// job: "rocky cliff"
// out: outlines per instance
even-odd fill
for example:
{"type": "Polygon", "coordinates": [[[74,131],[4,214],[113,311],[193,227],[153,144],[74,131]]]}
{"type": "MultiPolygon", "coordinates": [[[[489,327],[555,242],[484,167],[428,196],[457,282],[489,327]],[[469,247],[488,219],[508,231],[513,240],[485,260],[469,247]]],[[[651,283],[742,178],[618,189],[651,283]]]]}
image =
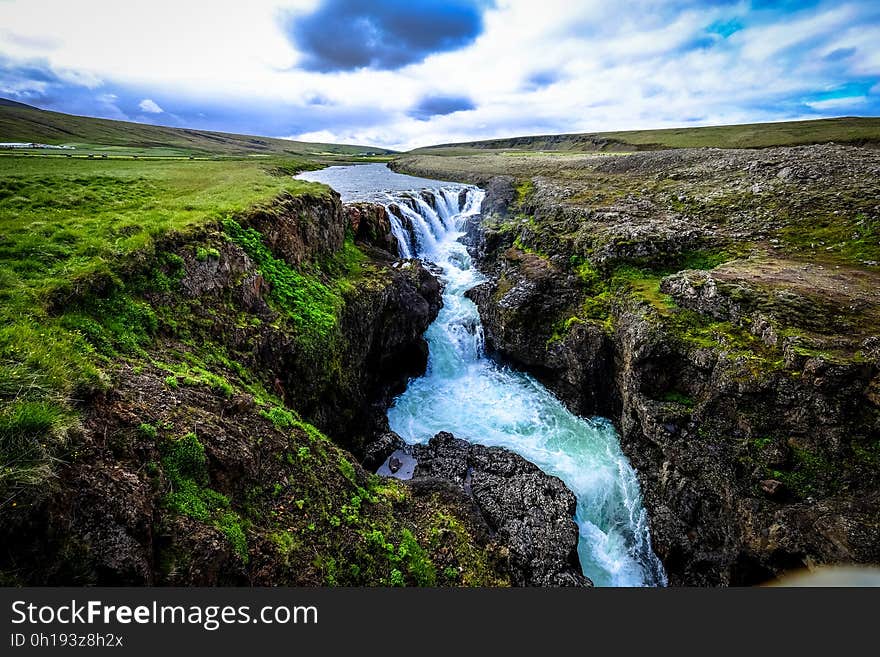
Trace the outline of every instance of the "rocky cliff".
{"type": "Polygon", "coordinates": [[[534,373],[577,413],[612,417],[641,482],[656,551],[666,566],[671,585],[740,585],[764,582],[786,572],[820,563],[880,563],[880,404],[877,246],[880,164],[876,151],[832,146],[755,151],[697,150],[583,158],[502,158],[438,158],[403,159],[397,166],[410,172],[480,181],[488,189],[483,220],[468,227],[468,246],[492,280],[468,293],[479,307],[489,348],[534,373]]]}
{"type": "Polygon", "coordinates": [[[439,281],[416,261],[398,261],[384,209],[368,205],[343,206],[334,193],[280,197],[273,203],[186,233],[166,236],[139,260],[118,264],[118,279],[81,285],[66,298],[54,300],[83,330],[110,375],[106,389],[81,403],[78,420],[66,431],[67,445],[49,486],[19,489],[0,514],[0,578],[8,584],[121,585],[506,585],[522,579],[523,565],[513,563],[509,535],[491,528],[465,492],[456,486],[415,486],[371,475],[357,463],[387,428],[385,413],[392,396],[425,367],[427,348],[422,335],[441,305],[439,281]]]}

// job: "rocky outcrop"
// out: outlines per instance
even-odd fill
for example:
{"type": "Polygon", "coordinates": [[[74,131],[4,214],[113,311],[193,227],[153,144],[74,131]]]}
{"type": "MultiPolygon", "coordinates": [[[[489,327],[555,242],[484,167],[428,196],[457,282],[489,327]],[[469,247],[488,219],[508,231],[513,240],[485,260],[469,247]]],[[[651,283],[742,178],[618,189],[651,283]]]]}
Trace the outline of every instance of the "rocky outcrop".
{"type": "MultiPolygon", "coordinates": [[[[637,471],[650,521],[653,545],[673,585],[743,585],[763,582],[785,573],[820,563],[880,563],[880,463],[879,360],[872,346],[878,307],[872,273],[839,265],[759,257],[668,274],[678,257],[712,241],[690,229],[679,230],[680,218],[658,216],[649,201],[632,201],[626,214],[616,209],[561,207],[559,185],[537,181],[535,194],[506,215],[510,195],[488,196],[485,207],[495,213],[468,225],[467,242],[479,265],[492,279],[467,293],[479,309],[489,349],[536,375],[577,414],[610,416],[620,432],[622,446],[637,471]],[[631,268],[611,281],[620,262],[631,268]],[[523,211],[531,221],[516,218],[523,211]]],[[[659,162],[726,176],[744,155],[721,153],[653,153],[603,161],[602,172],[654,174],[659,162]]],[[[809,159],[807,181],[825,180],[821,163],[809,159]]],[[[752,233],[738,232],[730,237],[740,240],[752,233]]]]}
{"type": "Polygon", "coordinates": [[[468,495],[489,527],[496,541],[509,551],[508,566],[513,584],[523,586],[588,586],[592,583],[582,574],[577,551],[578,529],[574,519],[576,498],[560,479],[546,474],[533,464],[507,449],[477,445],[456,438],[451,434],[441,431],[425,445],[415,445],[410,448],[418,463],[412,481],[422,489],[431,480],[451,481],[468,495]]]}
{"type": "Polygon", "coordinates": [[[544,322],[544,318],[557,316],[573,302],[553,275],[542,275],[532,271],[538,277],[517,279],[510,289],[502,293],[496,281],[485,282],[468,291],[465,295],[476,303],[480,313],[487,352],[501,359],[508,359],[536,375],[577,413],[586,416],[604,414],[617,403],[613,387],[584,385],[584,381],[609,381],[614,375],[614,350],[608,335],[602,328],[594,324],[579,322],[569,327],[564,336],[554,336],[555,326],[544,322]]]}
{"type": "Polygon", "coordinates": [[[260,233],[270,250],[292,266],[298,266],[310,258],[327,257],[339,251],[343,244],[347,227],[338,196],[330,195],[323,196],[281,195],[270,205],[256,209],[248,213],[247,224],[260,233]]]}
{"type": "Polygon", "coordinates": [[[344,205],[344,211],[347,222],[353,232],[356,241],[362,244],[368,244],[391,254],[398,255],[398,247],[397,242],[391,231],[391,225],[384,207],[378,204],[364,203],[353,203],[344,205]]]}
{"type": "MultiPolygon", "coordinates": [[[[342,306],[335,310],[336,320],[320,348],[304,341],[287,326],[276,327],[279,316],[267,302],[272,288],[246,250],[232,240],[218,245],[218,257],[199,260],[191,248],[180,248],[185,270],[180,284],[185,298],[200,301],[189,308],[196,318],[212,316],[217,304],[231,301],[234,306],[262,321],[234,327],[219,323],[208,332],[242,354],[245,365],[267,377],[270,388],[292,404],[308,420],[360,455],[363,445],[385,426],[385,409],[393,396],[400,393],[408,379],[423,372],[427,362],[427,345],[422,335],[439,311],[441,300],[440,282],[417,261],[399,263],[387,248],[397,248],[383,207],[364,203],[344,207],[336,196],[314,198],[312,204],[302,198],[282,198],[280,205],[272,210],[263,209],[246,216],[243,225],[258,230],[277,257],[294,268],[305,262],[329,258],[341,249],[346,230],[352,231],[362,249],[370,250],[371,272],[341,286],[342,306]],[[327,244],[337,244],[336,250],[328,250],[327,244]]],[[[165,301],[161,294],[152,296],[156,304],[165,301]]]]}

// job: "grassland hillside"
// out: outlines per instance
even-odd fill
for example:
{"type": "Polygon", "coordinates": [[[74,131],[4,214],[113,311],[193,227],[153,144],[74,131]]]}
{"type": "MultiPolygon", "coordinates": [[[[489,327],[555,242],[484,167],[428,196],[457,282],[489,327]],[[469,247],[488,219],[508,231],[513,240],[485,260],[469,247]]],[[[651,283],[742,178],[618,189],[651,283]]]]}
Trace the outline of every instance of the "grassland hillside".
{"type": "Polygon", "coordinates": [[[438,155],[463,155],[488,151],[613,152],[709,147],[716,148],[760,148],[833,142],[860,145],[880,145],[880,118],[840,117],[842,118],[721,126],[568,134],[526,136],[439,145],[417,149],[412,153],[438,155]]]}
{"type": "Polygon", "coordinates": [[[0,142],[33,142],[54,145],[71,145],[84,154],[89,152],[116,155],[191,156],[237,156],[248,155],[325,157],[387,154],[391,152],[379,147],[302,142],[283,139],[160,126],[71,115],[44,110],[0,98],[0,142]]]}

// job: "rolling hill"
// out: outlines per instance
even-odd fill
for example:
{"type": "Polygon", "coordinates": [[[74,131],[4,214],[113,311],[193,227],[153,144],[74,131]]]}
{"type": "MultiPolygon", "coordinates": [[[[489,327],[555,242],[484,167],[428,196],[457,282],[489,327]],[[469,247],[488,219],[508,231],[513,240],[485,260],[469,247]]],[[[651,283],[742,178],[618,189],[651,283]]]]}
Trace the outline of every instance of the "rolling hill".
{"type": "Polygon", "coordinates": [[[168,127],[121,121],[79,116],[43,110],[14,101],[0,98],[0,142],[35,142],[56,145],[73,145],[79,148],[113,152],[122,149],[126,152],[159,155],[239,156],[244,155],[292,155],[299,156],[389,154],[390,150],[369,146],[314,143],[220,132],[168,127]]]}
{"type": "Polygon", "coordinates": [[[880,118],[844,117],[829,119],[705,127],[569,134],[526,136],[437,145],[413,150],[414,154],[460,155],[494,150],[580,152],[612,152],[701,147],[736,148],[757,148],[832,142],[856,144],[880,144],[880,118]]]}

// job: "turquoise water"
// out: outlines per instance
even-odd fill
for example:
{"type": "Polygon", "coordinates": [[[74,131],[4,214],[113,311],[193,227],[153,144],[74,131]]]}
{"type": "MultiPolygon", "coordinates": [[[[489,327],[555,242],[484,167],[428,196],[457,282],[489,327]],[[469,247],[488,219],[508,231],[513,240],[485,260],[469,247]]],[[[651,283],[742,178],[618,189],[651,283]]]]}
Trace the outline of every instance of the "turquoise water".
{"type": "MultiPolygon", "coordinates": [[[[387,412],[391,428],[410,443],[426,443],[438,430],[450,431],[458,437],[481,444],[509,448],[565,482],[578,498],[576,520],[581,534],[578,549],[584,573],[598,586],[648,586],[666,584],[664,570],[651,548],[646,512],[642,506],[638,478],[622,451],[614,428],[606,419],[582,419],[569,412],[560,401],[531,376],[498,364],[484,355],[482,328],[476,307],[463,293],[486,278],[474,267],[461,239],[465,217],[478,213],[483,194],[478,188],[396,175],[380,164],[357,167],[335,167],[307,174],[310,179],[333,184],[354,168],[361,188],[347,191],[344,200],[369,199],[396,206],[398,212],[408,219],[415,237],[415,255],[440,267],[444,284],[443,308],[425,335],[430,348],[427,374],[412,381],[387,412]],[[420,190],[431,190],[432,196],[419,195],[420,190]]],[[[408,241],[409,232],[394,213],[389,213],[397,236],[408,241]]]]}

